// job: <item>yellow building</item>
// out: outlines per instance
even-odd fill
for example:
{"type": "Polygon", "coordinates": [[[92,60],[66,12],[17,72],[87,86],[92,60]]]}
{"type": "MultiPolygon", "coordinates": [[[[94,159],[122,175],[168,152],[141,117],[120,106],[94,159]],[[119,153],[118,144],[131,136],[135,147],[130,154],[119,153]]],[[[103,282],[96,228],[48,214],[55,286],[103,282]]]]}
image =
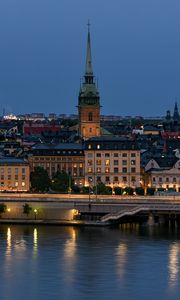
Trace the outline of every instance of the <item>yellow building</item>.
{"type": "Polygon", "coordinates": [[[29,191],[30,187],[30,177],[29,164],[22,159],[14,158],[9,158],[5,157],[7,158],[1,158],[0,161],[0,191],[8,191],[8,192],[12,191],[24,192],[29,191]]]}
{"type": "Polygon", "coordinates": [[[113,136],[105,137],[106,136],[89,139],[85,144],[85,185],[87,186],[91,183],[93,187],[99,182],[103,182],[103,183],[112,187],[112,188],[117,186],[125,188],[126,187],[130,187],[135,188],[140,186],[140,151],[136,145],[134,141],[132,141],[113,136]]]}

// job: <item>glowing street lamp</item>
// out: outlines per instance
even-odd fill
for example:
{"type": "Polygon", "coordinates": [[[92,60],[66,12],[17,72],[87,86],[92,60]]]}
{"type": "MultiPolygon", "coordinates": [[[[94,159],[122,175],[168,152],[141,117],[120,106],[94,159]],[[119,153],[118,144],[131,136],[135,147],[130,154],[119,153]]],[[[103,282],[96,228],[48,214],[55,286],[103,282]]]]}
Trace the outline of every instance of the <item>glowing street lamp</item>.
{"type": "Polygon", "coordinates": [[[36,221],[37,215],[37,211],[38,213],[37,209],[34,209],[35,219],[36,221]]]}

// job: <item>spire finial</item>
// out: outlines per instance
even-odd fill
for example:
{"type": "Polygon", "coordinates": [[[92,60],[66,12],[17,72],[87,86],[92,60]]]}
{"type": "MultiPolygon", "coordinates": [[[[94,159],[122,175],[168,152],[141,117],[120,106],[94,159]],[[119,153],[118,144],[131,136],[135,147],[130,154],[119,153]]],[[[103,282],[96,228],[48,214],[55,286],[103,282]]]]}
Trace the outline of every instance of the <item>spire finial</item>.
{"type": "Polygon", "coordinates": [[[88,23],[87,24],[88,28],[88,32],[90,32],[90,28],[91,24],[90,25],[90,20],[88,18],[88,23]]]}

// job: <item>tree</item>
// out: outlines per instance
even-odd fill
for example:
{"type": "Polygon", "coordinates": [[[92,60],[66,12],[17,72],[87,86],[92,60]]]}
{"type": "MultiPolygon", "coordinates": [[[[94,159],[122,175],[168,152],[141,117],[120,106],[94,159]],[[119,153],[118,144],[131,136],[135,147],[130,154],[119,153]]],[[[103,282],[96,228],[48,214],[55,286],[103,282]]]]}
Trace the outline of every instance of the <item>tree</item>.
{"type": "Polygon", "coordinates": [[[7,209],[7,207],[4,203],[0,203],[0,214],[5,213],[7,209]]]}
{"type": "Polygon", "coordinates": [[[115,196],[116,195],[122,195],[122,188],[120,187],[114,187],[115,196]]]}
{"type": "Polygon", "coordinates": [[[29,215],[32,210],[32,207],[28,204],[27,203],[23,205],[23,213],[26,214],[27,214],[27,217],[29,215]]]}
{"type": "Polygon", "coordinates": [[[93,190],[95,194],[97,190],[97,194],[104,195],[102,194],[107,195],[111,195],[112,193],[112,188],[108,186],[107,186],[103,183],[101,182],[97,184],[98,185],[93,188],[93,190]]]}
{"type": "Polygon", "coordinates": [[[54,191],[61,192],[61,193],[68,192],[71,187],[72,185],[73,187],[73,181],[70,175],[68,175],[65,171],[59,172],[61,171],[58,171],[53,178],[51,185],[52,190],[54,191]]]}
{"type": "Polygon", "coordinates": [[[31,172],[30,176],[31,186],[34,191],[40,192],[44,192],[49,190],[50,184],[50,180],[47,172],[44,168],[40,167],[35,167],[34,171],[32,172],[31,172]]]}
{"type": "Polygon", "coordinates": [[[137,187],[136,190],[136,194],[139,195],[144,195],[144,188],[140,187],[137,187]]]}
{"type": "Polygon", "coordinates": [[[129,187],[125,187],[127,188],[124,188],[123,193],[127,195],[133,195],[133,188],[129,187]]]}

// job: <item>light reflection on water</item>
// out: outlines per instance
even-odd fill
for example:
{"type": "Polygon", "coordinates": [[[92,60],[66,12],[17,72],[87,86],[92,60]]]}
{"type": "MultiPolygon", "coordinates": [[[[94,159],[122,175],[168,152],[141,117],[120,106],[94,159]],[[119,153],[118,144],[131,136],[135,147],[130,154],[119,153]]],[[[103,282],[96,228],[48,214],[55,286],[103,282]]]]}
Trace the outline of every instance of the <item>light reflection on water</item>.
{"type": "Polygon", "coordinates": [[[116,300],[121,299],[179,299],[180,287],[180,252],[179,229],[175,232],[160,228],[144,228],[137,225],[127,225],[116,228],[79,228],[75,227],[11,226],[4,225],[0,227],[0,263],[1,267],[0,278],[0,299],[5,300],[24,299],[26,298],[36,300],[63,299],[72,300],[81,299],[85,300],[108,299],[116,300]]]}

